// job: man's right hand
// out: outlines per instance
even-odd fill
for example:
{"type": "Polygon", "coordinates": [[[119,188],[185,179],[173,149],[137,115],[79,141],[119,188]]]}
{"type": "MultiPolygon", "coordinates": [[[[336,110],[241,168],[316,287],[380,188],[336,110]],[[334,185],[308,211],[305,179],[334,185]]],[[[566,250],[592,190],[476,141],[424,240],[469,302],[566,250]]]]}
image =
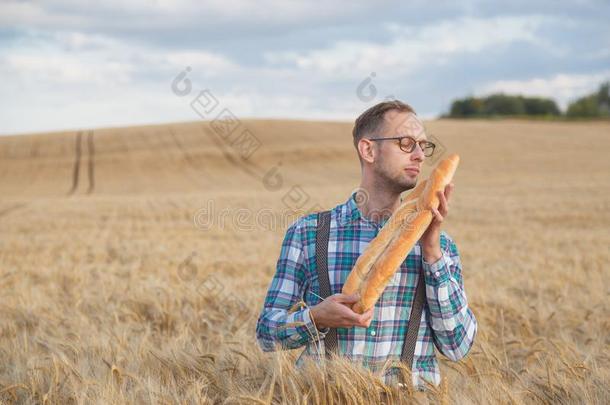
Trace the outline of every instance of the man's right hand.
{"type": "Polygon", "coordinates": [[[360,297],[358,293],[349,295],[338,293],[328,297],[318,304],[310,308],[310,314],[314,321],[318,329],[329,327],[335,328],[342,327],[353,327],[351,326],[367,327],[371,324],[374,308],[372,308],[362,314],[358,314],[351,309],[353,305],[359,301],[360,297]]]}

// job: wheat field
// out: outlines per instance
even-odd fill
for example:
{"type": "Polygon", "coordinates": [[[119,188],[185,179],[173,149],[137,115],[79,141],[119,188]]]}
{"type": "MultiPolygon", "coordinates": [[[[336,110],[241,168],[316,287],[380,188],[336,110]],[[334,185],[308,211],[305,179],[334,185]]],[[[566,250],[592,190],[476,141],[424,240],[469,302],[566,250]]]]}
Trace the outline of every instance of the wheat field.
{"type": "MultiPolygon", "coordinates": [[[[341,204],[359,184],[360,168],[351,141],[352,123],[279,120],[243,120],[239,127],[256,138],[255,148],[246,149],[231,136],[224,137],[207,121],[0,137],[0,401],[4,403],[261,403],[411,403],[410,391],[386,386],[374,375],[343,360],[320,369],[311,364],[299,371],[292,366],[300,350],[264,354],[255,342],[255,324],[278,257],[285,230],[300,214],[341,204]]],[[[439,354],[443,384],[426,395],[433,404],[501,403],[600,404],[610,403],[610,252],[610,162],[610,122],[543,122],[512,120],[426,121],[427,130],[441,145],[441,154],[454,151],[462,156],[445,230],[455,239],[462,258],[464,283],[470,304],[480,324],[476,342],[465,360],[452,363],[439,354]]],[[[433,166],[427,163],[421,177],[425,179],[433,166]]]]}

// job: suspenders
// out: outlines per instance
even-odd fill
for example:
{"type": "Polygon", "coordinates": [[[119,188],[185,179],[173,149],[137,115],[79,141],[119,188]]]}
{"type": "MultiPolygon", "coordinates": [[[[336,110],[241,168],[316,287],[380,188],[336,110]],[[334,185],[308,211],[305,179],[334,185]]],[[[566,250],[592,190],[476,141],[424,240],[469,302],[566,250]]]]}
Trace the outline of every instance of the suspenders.
{"type": "MultiPolygon", "coordinates": [[[[330,279],[328,269],[328,247],[330,228],[331,211],[318,212],[318,217],[316,237],[316,259],[318,278],[320,286],[320,297],[325,298],[331,295],[330,279]]],[[[414,354],[422,312],[424,306],[425,296],[425,285],[423,271],[418,276],[418,282],[409,320],[408,324],[408,328],[402,348],[401,357],[402,361],[412,370],[414,354]]],[[[330,328],[324,339],[326,353],[326,357],[330,359],[331,353],[337,353],[337,349],[338,345],[336,328],[330,328]]]]}
{"type": "Polygon", "coordinates": [[[410,369],[414,369],[413,362],[414,355],[418,334],[425,298],[425,284],[423,270],[419,274],[415,295],[408,324],[408,328],[402,348],[401,361],[407,365],[410,369]]]}
{"type": "MultiPolygon", "coordinates": [[[[331,295],[329,274],[328,269],[328,246],[330,227],[331,211],[318,212],[318,217],[316,237],[316,259],[318,278],[320,289],[320,297],[325,298],[331,295]]],[[[324,339],[324,344],[327,358],[331,358],[331,353],[336,353],[338,344],[337,339],[337,332],[336,328],[330,328],[324,339]]]]}

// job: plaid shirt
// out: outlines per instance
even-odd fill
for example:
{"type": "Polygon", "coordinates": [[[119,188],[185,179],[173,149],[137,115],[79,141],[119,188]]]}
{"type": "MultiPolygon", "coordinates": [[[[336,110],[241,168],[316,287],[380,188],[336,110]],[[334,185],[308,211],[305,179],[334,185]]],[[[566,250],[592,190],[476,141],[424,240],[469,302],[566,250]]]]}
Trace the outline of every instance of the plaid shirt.
{"type": "MultiPolygon", "coordinates": [[[[457,361],[464,357],[472,346],[477,329],[477,322],[468,304],[463,285],[460,258],[456,245],[446,232],[441,231],[440,241],[442,257],[431,265],[423,259],[421,245],[418,241],[387,286],[375,306],[373,319],[369,327],[337,328],[338,352],[374,372],[383,371],[382,380],[389,385],[398,381],[398,370],[385,362],[399,361],[406,332],[417,281],[423,267],[426,289],[426,301],[419,328],[412,368],[412,384],[421,390],[425,389],[422,379],[437,386],[441,379],[438,363],[434,350],[434,346],[449,359],[457,361]]],[[[317,214],[313,213],[300,218],[287,229],[276,268],[256,328],[257,341],[264,351],[305,347],[296,364],[301,365],[305,356],[324,357],[324,338],[329,328],[318,331],[311,318],[309,307],[321,302],[316,266],[315,251],[317,214]],[[303,307],[296,305],[301,299],[308,305],[303,307]]],[[[328,268],[332,294],[340,293],[346,279],[356,261],[387,220],[376,223],[362,216],[352,193],[348,201],[332,209],[328,250],[328,268]]]]}

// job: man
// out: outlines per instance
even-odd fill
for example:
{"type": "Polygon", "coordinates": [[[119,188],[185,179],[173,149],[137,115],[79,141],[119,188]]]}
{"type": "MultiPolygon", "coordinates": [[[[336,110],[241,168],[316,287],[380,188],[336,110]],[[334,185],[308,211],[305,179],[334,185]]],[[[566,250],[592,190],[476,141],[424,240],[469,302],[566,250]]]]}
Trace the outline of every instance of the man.
{"type": "Polygon", "coordinates": [[[317,213],[301,217],[288,228],[282,245],[275,275],[272,280],[257,325],[256,333],[259,344],[265,351],[306,347],[296,363],[301,365],[305,356],[318,356],[324,353],[324,338],[331,328],[337,328],[338,353],[374,371],[385,370],[383,380],[389,384],[397,381],[398,368],[382,368],[389,361],[399,361],[419,275],[424,274],[426,296],[412,365],[412,383],[419,390],[425,390],[425,382],[438,385],[441,379],[433,346],[451,360],[458,361],[466,355],[472,346],[477,329],[477,322],[468,304],[463,284],[460,258],[455,242],[440,228],[448,212],[453,183],[439,193],[439,209],[433,209],[433,220],[387,286],[374,308],[361,315],[351,309],[360,297],[340,293],[346,279],[360,255],[401,203],[401,193],[414,188],[424,160],[432,154],[435,145],[428,141],[423,125],[409,105],[396,100],[379,103],[367,110],[354,122],[353,141],[360,161],[362,177],[358,192],[354,192],[346,202],[332,208],[328,249],[328,269],[332,295],[322,301],[316,268],[315,250],[317,213]],[[295,311],[295,306],[301,299],[308,305],[295,311]]]}

